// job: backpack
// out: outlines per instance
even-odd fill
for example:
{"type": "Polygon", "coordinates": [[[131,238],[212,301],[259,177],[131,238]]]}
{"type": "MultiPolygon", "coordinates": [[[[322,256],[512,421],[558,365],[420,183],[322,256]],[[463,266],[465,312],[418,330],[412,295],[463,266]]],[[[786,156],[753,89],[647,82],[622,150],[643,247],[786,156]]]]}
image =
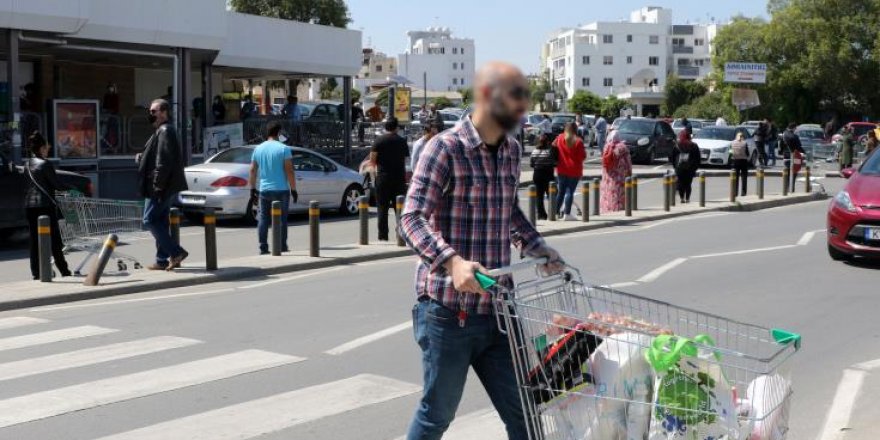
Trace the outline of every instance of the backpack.
{"type": "Polygon", "coordinates": [[[745,142],[733,142],[731,146],[733,160],[747,160],[749,157],[748,148],[748,144],[745,142]]]}
{"type": "Polygon", "coordinates": [[[676,147],[678,154],[677,160],[674,167],[686,171],[690,171],[692,168],[692,164],[690,155],[694,153],[688,151],[683,151],[678,146],[676,147]]]}

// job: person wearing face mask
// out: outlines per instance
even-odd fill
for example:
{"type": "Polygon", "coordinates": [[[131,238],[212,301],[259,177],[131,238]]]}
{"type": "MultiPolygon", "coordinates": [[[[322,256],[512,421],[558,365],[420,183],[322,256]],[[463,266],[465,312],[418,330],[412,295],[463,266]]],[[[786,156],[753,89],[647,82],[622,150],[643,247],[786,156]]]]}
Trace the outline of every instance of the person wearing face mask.
{"type": "MultiPolygon", "coordinates": [[[[528,438],[508,340],[498,329],[491,295],[477,282],[475,273],[510,265],[512,244],[527,257],[546,257],[548,263],[541,268],[548,273],[557,273],[564,269],[560,255],[547,245],[519,207],[517,193],[522,147],[509,133],[516,128],[529,105],[530,97],[527,80],[515,66],[493,61],[478,71],[474,82],[475,110],[453,128],[443,131],[426,145],[412,178],[401,219],[401,232],[407,243],[419,256],[415,285],[416,306],[412,309],[415,340],[421,349],[425,381],[422,398],[408,432],[407,440],[440,439],[453,420],[470,368],[475,370],[506,427],[509,439],[523,440],[528,438]]],[[[503,275],[496,281],[505,288],[512,288],[512,278],[503,275]]]]}
{"type": "Polygon", "coordinates": [[[174,127],[170,122],[170,105],[165,99],[156,99],[151,104],[148,117],[155,131],[147,142],[143,153],[136,157],[138,164],[138,186],[141,196],[145,198],[144,215],[143,224],[153,235],[157,246],[156,262],[146,267],[151,270],[172,270],[180,266],[183,260],[187,258],[188,252],[173,240],[169,231],[169,213],[172,202],[176,199],[179,192],[187,189],[184,171],[184,161],[178,136],[174,127]]]}

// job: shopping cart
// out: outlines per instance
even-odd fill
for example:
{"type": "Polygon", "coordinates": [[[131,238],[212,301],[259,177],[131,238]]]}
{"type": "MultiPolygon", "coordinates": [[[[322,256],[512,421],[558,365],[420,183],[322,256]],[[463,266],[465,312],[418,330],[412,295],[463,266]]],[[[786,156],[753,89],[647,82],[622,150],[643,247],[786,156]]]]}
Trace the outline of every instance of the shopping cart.
{"type": "Polygon", "coordinates": [[[569,267],[560,274],[545,276],[536,268],[546,260],[531,260],[490,272],[493,280],[516,272],[535,268],[535,276],[508,289],[500,287],[494,301],[499,328],[508,335],[514,361],[514,366],[530,440],[576,440],[641,439],[656,439],[713,438],[719,440],[782,440],[788,430],[788,418],[792,392],[788,361],[800,348],[800,336],[783,330],[764,328],[598,286],[585,284],[577,270],[569,267]],[[693,371],[703,381],[717,380],[712,399],[727,400],[708,407],[690,399],[706,390],[705,384],[665,383],[673,373],[658,375],[646,359],[646,352],[653,350],[660,357],[668,355],[671,347],[687,347],[693,357],[687,364],[701,371],[693,371]],[[724,435],[684,436],[685,424],[682,420],[713,421],[713,425],[728,428],[724,435]],[[656,343],[664,340],[671,343],[665,347],[656,343]]]}
{"type": "MultiPolygon", "coordinates": [[[[132,239],[145,234],[143,227],[144,204],[140,201],[128,201],[92,198],[70,193],[63,193],[57,197],[58,206],[64,217],[59,223],[62,239],[65,245],[64,252],[85,251],[87,256],[75,267],[74,273],[80,276],[82,269],[101,248],[108,234],[116,234],[120,240],[132,239]]],[[[114,256],[117,260],[117,267],[120,272],[128,270],[128,263],[132,263],[135,270],[143,267],[135,257],[114,251],[114,256]]]]}

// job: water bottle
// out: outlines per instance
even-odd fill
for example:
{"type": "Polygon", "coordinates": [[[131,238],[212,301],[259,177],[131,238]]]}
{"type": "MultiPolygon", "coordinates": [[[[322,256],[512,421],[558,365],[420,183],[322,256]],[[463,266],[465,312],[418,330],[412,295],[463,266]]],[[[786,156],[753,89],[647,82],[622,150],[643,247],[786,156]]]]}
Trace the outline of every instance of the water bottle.
{"type": "Polygon", "coordinates": [[[635,385],[633,397],[633,402],[628,405],[626,440],[644,440],[647,436],[650,419],[651,404],[648,402],[649,392],[648,387],[642,380],[635,385]]]}

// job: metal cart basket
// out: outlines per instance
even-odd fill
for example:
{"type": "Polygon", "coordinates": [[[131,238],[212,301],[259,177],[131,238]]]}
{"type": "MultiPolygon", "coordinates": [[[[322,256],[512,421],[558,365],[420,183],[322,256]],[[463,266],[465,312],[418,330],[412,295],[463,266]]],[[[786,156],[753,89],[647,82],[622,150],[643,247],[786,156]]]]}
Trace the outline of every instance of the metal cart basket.
{"type": "Polygon", "coordinates": [[[580,440],[653,439],[781,440],[786,436],[792,390],[787,360],[800,349],[800,336],[786,331],[756,326],[603,287],[585,284],[577,270],[569,267],[560,274],[545,276],[536,268],[545,260],[531,260],[489,273],[494,278],[533,268],[536,275],[510,289],[500,288],[495,300],[499,328],[508,335],[529,435],[532,440],[580,440]],[[685,421],[693,428],[701,421],[717,432],[694,433],[685,437],[688,427],[685,421]],[[700,382],[680,381],[681,369],[688,369],[700,382]],[[702,394],[711,404],[699,401],[702,394]]]}

